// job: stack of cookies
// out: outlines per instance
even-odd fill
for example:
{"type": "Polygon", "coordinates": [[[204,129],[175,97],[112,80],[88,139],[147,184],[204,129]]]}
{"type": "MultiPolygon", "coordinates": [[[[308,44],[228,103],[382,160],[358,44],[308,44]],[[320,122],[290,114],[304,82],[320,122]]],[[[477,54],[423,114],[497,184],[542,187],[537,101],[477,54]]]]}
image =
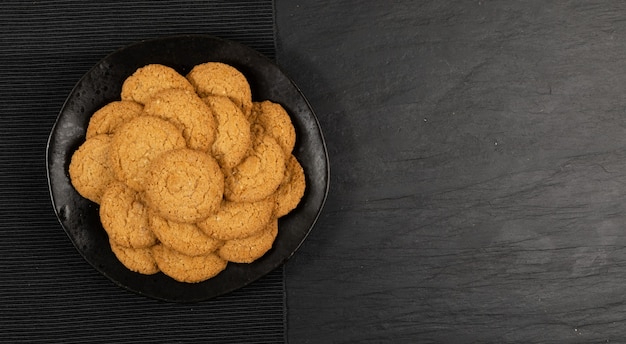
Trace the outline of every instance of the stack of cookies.
{"type": "Polygon", "coordinates": [[[232,66],[217,61],[196,65],[185,77],[168,66],[157,64],[146,65],[127,78],[122,85],[121,100],[109,103],[94,113],[89,122],[85,141],[72,156],[69,171],[72,184],[82,196],[100,205],[99,214],[113,252],[120,262],[130,270],[143,274],[163,273],[180,282],[195,283],[214,277],[227,267],[228,262],[250,263],[263,256],[272,247],[278,231],[278,219],[294,209],[304,194],[305,178],[301,165],[292,153],[296,138],[295,129],[288,114],[281,105],[267,100],[253,103],[250,86],[244,75],[232,66]]]}

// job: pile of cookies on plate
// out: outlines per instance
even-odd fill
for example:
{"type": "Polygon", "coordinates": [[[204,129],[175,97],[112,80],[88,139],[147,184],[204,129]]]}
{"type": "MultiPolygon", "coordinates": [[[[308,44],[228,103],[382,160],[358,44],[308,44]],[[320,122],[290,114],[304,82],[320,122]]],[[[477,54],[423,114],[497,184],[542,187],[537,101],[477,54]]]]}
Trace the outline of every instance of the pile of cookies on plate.
{"type": "Polygon", "coordinates": [[[287,112],[280,104],[269,101],[252,101],[251,88],[245,76],[234,67],[220,62],[208,62],[195,66],[185,77],[166,65],[152,64],[139,68],[123,82],[120,100],[108,103],[93,114],[88,123],[85,142],[72,154],[69,170],[71,183],[82,196],[100,205],[99,214],[112,251],[121,263],[129,269],[142,274],[154,274],[160,271],[180,282],[195,283],[210,279],[224,270],[229,262],[250,263],[260,258],[271,249],[278,232],[278,219],[296,208],[305,191],[305,174],[293,153],[296,137],[295,129],[287,112]]]}

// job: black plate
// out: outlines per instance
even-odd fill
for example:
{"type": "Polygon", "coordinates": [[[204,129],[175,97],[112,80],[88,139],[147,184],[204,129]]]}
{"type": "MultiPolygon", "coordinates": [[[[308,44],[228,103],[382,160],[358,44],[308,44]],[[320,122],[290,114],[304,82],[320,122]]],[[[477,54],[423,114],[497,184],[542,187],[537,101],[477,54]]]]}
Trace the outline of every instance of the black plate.
{"type": "Polygon", "coordinates": [[[68,97],[51,132],[47,149],[47,168],[50,191],[54,209],[63,228],[77,249],[92,266],[118,285],[136,293],[163,300],[181,302],[191,302],[209,299],[242,287],[260,278],[279,266],[291,257],[307,236],[317,219],[325,201],[329,185],[329,165],[325,144],[318,121],[304,96],[290,79],[271,61],[252,49],[237,43],[203,35],[186,35],[143,41],[123,48],[104,58],[80,79],[68,97]],[[100,223],[97,205],[79,195],[70,182],[68,168],[72,154],[85,139],[86,128],[91,115],[98,109],[111,101],[118,100],[123,80],[140,67],[152,63],[168,65],[184,75],[194,66],[209,61],[217,61],[229,64],[240,70],[248,79],[252,89],[253,100],[270,100],[282,104],[290,114],[296,130],[297,138],[294,154],[302,164],[306,175],[307,189],[301,202],[295,210],[279,220],[279,232],[273,248],[260,259],[250,264],[229,263],[226,269],[214,278],[195,284],[180,283],[160,273],[148,276],[129,271],[116,258],[110,249],[107,236],[100,223]]]}

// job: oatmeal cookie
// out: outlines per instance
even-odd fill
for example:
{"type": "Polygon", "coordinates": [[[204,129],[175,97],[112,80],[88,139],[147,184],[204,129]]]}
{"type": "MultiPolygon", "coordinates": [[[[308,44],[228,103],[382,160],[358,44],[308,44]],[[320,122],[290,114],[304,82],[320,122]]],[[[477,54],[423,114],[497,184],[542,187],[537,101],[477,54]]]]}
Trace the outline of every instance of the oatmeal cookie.
{"type": "Polygon", "coordinates": [[[110,165],[117,179],[124,182],[136,191],[143,191],[148,168],[152,160],[164,152],[175,149],[186,147],[185,140],[180,131],[171,123],[162,119],[151,116],[140,116],[123,125],[113,136],[109,157],[110,165]]]}
{"type": "Polygon", "coordinates": [[[106,188],[114,179],[113,173],[108,164],[108,157],[111,144],[111,140],[109,136],[105,134],[101,134],[86,140],[72,156],[69,168],[69,173],[72,184],[79,193],[84,197],[94,202],[99,204],[106,188]]]}
{"type": "Polygon", "coordinates": [[[222,243],[221,241],[208,236],[194,224],[190,223],[182,223],[168,220],[156,214],[152,213],[149,217],[149,221],[150,227],[162,244],[172,249],[190,256],[205,255],[215,251],[222,243]]]}
{"type": "Polygon", "coordinates": [[[285,168],[285,157],[282,149],[275,139],[268,135],[262,135],[256,138],[252,151],[241,163],[231,170],[226,172],[224,196],[227,200],[237,202],[253,202],[261,200],[271,195],[279,186],[284,176],[285,168]]]}
{"type": "Polygon", "coordinates": [[[193,92],[194,89],[187,79],[172,68],[161,64],[149,64],[136,70],[132,75],[125,79],[121,91],[121,100],[131,100],[144,105],[153,95],[164,89],[177,88],[184,89],[193,92]]]}
{"type": "Polygon", "coordinates": [[[136,102],[127,100],[128,101],[114,101],[104,106],[95,112],[90,119],[89,122],[86,134],[86,139],[101,134],[112,134],[123,124],[140,115],[144,106],[136,102]]]}
{"type": "Polygon", "coordinates": [[[172,123],[180,130],[187,143],[187,147],[204,151],[209,151],[215,140],[216,132],[216,123],[211,109],[193,92],[181,89],[168,89],[156,93],[146,104],[144,108],[145,114],[161,118],[167,120],[172,123]]]}
{"type": "Polygon", "coordinates": [[[212,110],[217,123],[217,128],[216,139],[212,146],[211,151],[213,155],[218,161],[221,167],[229,169],[235,167],[244,157],[251,146],[252,141],[250,128],[250,124],[242,112],[229,98],[221,96],[208,96],[202,99],[212,110]]]}
{"type": "Polygon", "coordinates": [[[152,253],[151,247],[145,248],[130,248],[119,245],[111,240],[110,242],[111,250],[119,261],[127,268],[132,271],[147,275],[151,275],[160,271],[153,256],[152,253]]]}
{"type": "Polygon", "coordinates": [[[290,117],[285,109],[279,104],[267,100],[260,102],[254,102],[252,110],[251,121],[253,125],[259,125],[262,129],[261,131],[273,137],[283,149],[286,155],[291,154],[295,145],[296,137],[295,129],[293,125],[290,117]]]}
{"type": "Polygon", "coordinates": [[[112,182],[103,195],[99,211],[101,222],[108,235],[110,240],[121,246],[135,248],[145,248],[156,244],[157,239],[153,232],[150,230],[148,220],[148,209],[143,203],[139,194],[121,182],[112,182]]]}
{"type": "Polygon", "coordinates": [[[219,210],[205,219],[198,222],[197,224],[199,228],[212,238],[223,240],[237,239],[247,237],[263,229],[271,219],[273,212],[274,205],[272,197],[256,202],[235,202],[223,201],[219,210]]]}
{"type": "Polygon", "coordinates": [[[250,263],[258,259],[271,249],[278,232],[278,222],[275,218],[258,234],[242,239],[235,239],[227,241],[224,244],[218,251],[219,256],[228,261],[239,263],[250,263]]]}
{"type": "Polygon", "coordinates": [[[224,177],[216,160],[204,152],[188,149],[179,149],[163,153],[153,162],[147,174],[145,194],[148,204],[166,219],[179,222],[192,223],[205,218],[218,209],[222,199],[224,187],[224,177]]]}
{"type": "Polygon", "coordinates": [[[273,196],[275,203],[275,216],[281,217],[287,214],[295,208],[299,203],[304,194],[306,186],[305,179],[305,175],[302,167],[296,158],[291,154],[287,160],[285,175],[281,184],[273,196]]]}
{"type": "Polygon", "coordinates": [[[205,255],[195,256],[190,256],[171,249],[161,244],[152,247],[152,252],[159,268],[164,274],[180,282],[193,283],[201,282],[217,275],[226,268],[227,261],[221,258],[216,253],[210,253],[205,255]]]}
{"type": "Polygon", "coordinates": [[[252,105],[251,89],[246,77],[238,70],[230,65],[218,62],[208,62],[206,63],[197,65],[188,73],[186,77],[193,86],[200,97],[205,97],[211,95],[216,95],[229,97],[235,104],[241,108],[243,113],[247,116],[250,112],[252,105]]]}

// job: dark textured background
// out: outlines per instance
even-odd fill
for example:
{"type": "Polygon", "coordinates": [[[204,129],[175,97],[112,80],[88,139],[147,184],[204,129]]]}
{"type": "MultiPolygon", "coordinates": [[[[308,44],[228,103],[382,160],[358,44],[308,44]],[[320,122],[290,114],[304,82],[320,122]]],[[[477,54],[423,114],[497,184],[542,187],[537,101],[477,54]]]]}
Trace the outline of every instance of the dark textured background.
{"type": "MultiPolygon", "coordinates": [[[[626,4],[620,1],[405,1],[357,1],[331,2],[276,0],[277,61],[309,97],[325,132],[331,161],[331,193],[319,223],[286,267],[288,338],[293,343],[626,343],[625,264],[626,104],[623,94],[626,77],[626,4]]],[[[196,342],[218,337],[231,342],[280,342],[284,338],[281,270],[243,290],[212,302],[181,306],[151,301],[117,288],[83,261],[60,229],[47,202],[44,157],[45,139],[65,96],[79,77],[102,56],[131,41],[174,33],[211,33],[245,43],[272,56],[274,51],[270,2],[160,2],[156,10],[149,2],[91,5],[76,1],[4,2],[0,14],[0,202],[0,341],[143,341],[196,342]],[[254,3],[264,11],[247,10],[254,3]]]]}
{"type": "Polygon", "coordinates": [[[487,0],[365,1],[322,2],[277,0],[278,62],[291,75],[310,100],[325,131],[331,162],[331,186],[328,201],[318,225],[286,268],[288,301],[289,339],[298,343],[626,343],[626,210],[626,3],[621,1],[491,1],[487,0]]]}
{"type": "Polygon", "coordinates": [[[104,56],[125,45],[140,40],[175,34],[194,33],[210,34],[244,43],[273,58],[275,51],[272,1],[237,2],[221,1],[134,1],[118,2],[46,1],[39,2],[3,1],[0,5],[0,342],[13,343],[151,342],[184,343],[216,342],[231,343],[281,343],[285,336],[283,268],[246,288],[211,301],[185,305],[161,302],[139,296],[118,287],[94,270],[77,252],[55,218],[47,190],[45,155],[47,138],[56,116],[73,86],[86,71],[104,56]]]}

